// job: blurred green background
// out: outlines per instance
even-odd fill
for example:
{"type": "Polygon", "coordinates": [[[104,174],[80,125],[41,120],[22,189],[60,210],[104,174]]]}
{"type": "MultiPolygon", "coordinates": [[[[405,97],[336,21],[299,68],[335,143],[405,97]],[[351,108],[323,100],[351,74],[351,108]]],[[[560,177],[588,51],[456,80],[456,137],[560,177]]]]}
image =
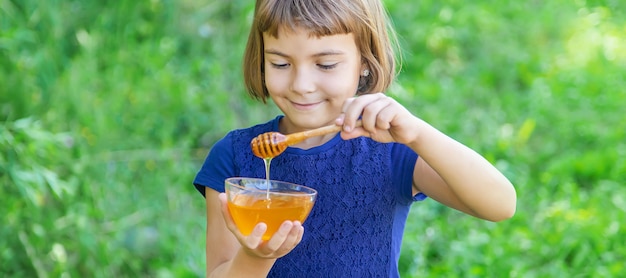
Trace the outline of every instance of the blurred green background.
{"type": "MultiPolygon", "coordinates": [[[[190,183],[212,144],[228,131],[268,120],[278,113],[275,108],[252,101],[244,91],[241,73],[242,55],[254,1],[179,0],[103,1],[89,0],[0,0],[0,277],[199,277],[204,275],[205,202],[190,183]]],[[[483,154],[514,182],[519,196],[517,215],[510,220],[496,224],[475,219],[431,201],[414,205],[409,219],[400,262],[403,277],[616,277],[626,272],[626,118],[626,4],[621,1],[492,1],[386,1],[404,49],[402,73],[389,93],[438,128],[483,154]]]]}

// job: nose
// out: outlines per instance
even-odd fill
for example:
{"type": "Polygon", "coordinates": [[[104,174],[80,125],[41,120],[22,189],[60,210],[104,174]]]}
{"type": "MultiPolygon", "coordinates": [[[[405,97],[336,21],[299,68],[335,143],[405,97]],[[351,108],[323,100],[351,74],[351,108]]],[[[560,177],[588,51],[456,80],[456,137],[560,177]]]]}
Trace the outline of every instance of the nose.
{"type": "Polygon", "coordinates": [[[292,79],[291,90],[295,92],[300,94],[304,94],[314,92],[316,88],[315,83],[315,75],[312,70],[308,69],[304,67],[299,67],[293,72],[292,79]]]}

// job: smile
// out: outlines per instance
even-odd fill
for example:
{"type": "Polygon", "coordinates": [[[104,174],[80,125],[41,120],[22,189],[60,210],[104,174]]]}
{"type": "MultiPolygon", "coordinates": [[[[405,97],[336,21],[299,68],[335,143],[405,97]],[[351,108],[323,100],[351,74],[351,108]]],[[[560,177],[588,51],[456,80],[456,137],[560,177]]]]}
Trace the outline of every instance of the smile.
{"type": "Polygon", "coordinates": [[[291,102],[294,108],[298,109],[299,110],[311,110],[319,106],[322,102],[308,103],[301,103],[291,102]]]}

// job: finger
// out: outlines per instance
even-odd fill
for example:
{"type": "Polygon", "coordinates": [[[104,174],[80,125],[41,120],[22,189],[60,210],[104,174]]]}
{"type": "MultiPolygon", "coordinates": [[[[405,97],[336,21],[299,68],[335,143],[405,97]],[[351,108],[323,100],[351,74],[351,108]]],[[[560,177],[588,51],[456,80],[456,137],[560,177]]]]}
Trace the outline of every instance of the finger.
{"type": "Polygon", "coordinates": [[[385,98],[379,98],[374,101],[367,104],[364,108],[363,113],[361,117],[363,124],[363,128],[368,132],[375,135],[379,127],[378,124],[379,119],[379,115],[385,108],[389,106],[389,101],[385,98]]]}
{"type": "Polygon", "coordinates": [[[386,97],[384,103],[384,107],[378,112],[376,120],[376,128],[379,130],[389,130],[392,126],[392,122],[401,112],[407,110],[390,97],[386,97]]]}
{"type": "Polygon", "coordinates": [[[358,98],[350,98],[345,101],[342,109],[343,115],[343,123],[342,121],[344,131],[349,132],[353,130],[355,126],[356,121],[360,118],[364,104],[363,104],[367,99],[368,96],[362,96],[358,98]]]}
{"type": "Polygon", "coordinates": [[[255,227],[249,236],[246,237],[244,241],[246,246],[247,247],[251,249],[255,249],[261,244],[263,240],[262,239],[263,236],[267,230],[267,226],[264,222],[259,222],[255,227]]]}
{"type": "Polygon", "coordinates": [[[339,117],[335,119],[335,124],[341,126],[343,125],[344,121],[345,114],[341,113],[339,117]]]}
{"type": "Polygon", "coordinates": [[[290,250],[294,248],[302,239],[304,231],[304,227],[302,225],[299,221],[294,221],[294,225],[288,235],[284,243],[282,248],[286,250],[290,250]]]}
{"type": "Polygon", "coordinates": [[[344,110],[345,114],[344,121],[344,131],[350,132],[355,126],[356,121],[360,118],[366,120],[362,123],[364,128],[369,131],[374,131],[373,128],[375,125],[375,118],[378,107],[379,108],[378,104],[370,108],[370,112],[366,113],[365,109],[373,103],[376,103],[380,101],[384,101],[387,97],[382,93],[378,93],[374,94],[370,94],[361,96],[357,98],[352,99],[349,105],[344,110]],[[373,114],[364,118],[365,114],[369,114],[369,113],[373,114]]]}
{"type": "Polygon", "coordinates": [[[378,114],[378,116],[376,120],[376,126],[377,128],[382,130],[386,130],[390,129],[392,125],[392,121],[395,119],[398,114],[400,109],[394,105],[395,100],[390,100],[387,106],[384,107],[378,114]]]}
{"type": "Polygon", "coordinates": [[[282,246],[286,238],[290,232],[294,225],[293,222],[289,221],[284,221],[279,228],[269,241],[266,243],[266,247],[271,250],[274,251],[278,250],[278,248],[282,246]]]}
{"type": "Polygon", "coordinates": [[[304,227],[301,223],[298,230],[298,233],[295,244],[296,245],[300,243],[302,241],[304,232],[304,227]]]}
{"type": "Polygon", "coordinates": [[[352,103],[356,98],[357,97],[351,97],[353,98],[349,98],[345,100],[342,106],[342,113],[345,113],[348,109],[352,103]]]}
{"type": "Polygon", "coordinates": [[[376,94],[363,108],[363,114],[361,115],[361,119],[363,123],[363,127],[368,133],[375,134],[379,128],[384,129],[384,124],[382,127],[378,126],[379,119],[379,115],[385,108],[389,106],[389,102],[388,97],[382,94],[376,94]]]}

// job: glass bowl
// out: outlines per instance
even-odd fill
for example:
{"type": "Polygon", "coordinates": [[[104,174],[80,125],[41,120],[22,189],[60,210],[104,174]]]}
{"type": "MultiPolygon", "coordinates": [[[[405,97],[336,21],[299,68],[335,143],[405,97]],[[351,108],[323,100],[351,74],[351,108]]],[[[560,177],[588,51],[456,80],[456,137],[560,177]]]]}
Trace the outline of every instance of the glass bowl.
{"type": "Polygon", "coordinates": [[[263,240],[268,240],[278,229],[283,222],[287,220],[304,222],[308,216],[315,202],[317,194],[316,190],[305,186],[287,182],[255,178],[237,177],[233,177],[225,180],[225,189],[227,197],[227,201],[229,211],[237,227],[243,235],[249,235],[257,224],[263,221],[267,226],[267,230],[263,236],[263,240]]]}

